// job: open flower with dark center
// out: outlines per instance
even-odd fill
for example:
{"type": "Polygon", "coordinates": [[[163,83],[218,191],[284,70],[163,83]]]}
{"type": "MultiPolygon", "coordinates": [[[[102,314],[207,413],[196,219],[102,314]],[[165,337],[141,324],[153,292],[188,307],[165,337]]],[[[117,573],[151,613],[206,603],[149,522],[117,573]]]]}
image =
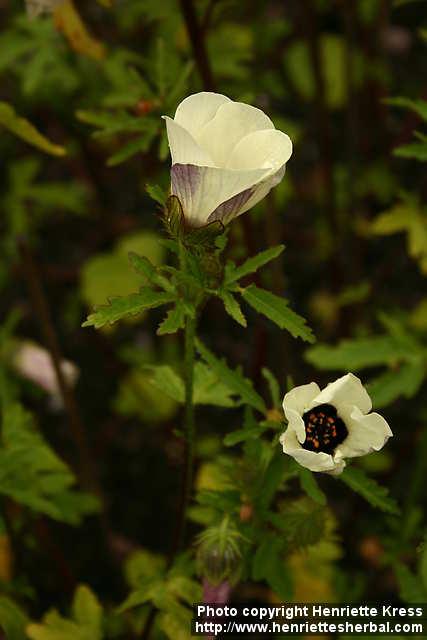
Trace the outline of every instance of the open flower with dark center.
{"type": "Polygon", "coordinates": [[[231,100],[224,95],[210,92],[202,92],[188,96],[180,103],[173,119],[164,115],[172,158],[171,181],[171,193],[180,200],[188,226],[200,227],[218,220],[224,224],[251,208],[267,195],[270,190],[281,181],[285,173],[286,164],[292,153],[292,142],[286,134],[276,129],[269,117],[256,107],[231,100]]]}
{"type": "Polygon", "coordinates": [[[370,413],[373,404],[359,378],[349,373],[326,386],[322,391],[315,382],[296,387],[286,394],[283,401],[283,407],[288,423],[288,429],[279,437],[284,452],[292,456],[298,463],[312,471],[338,474],[342,472],[345,466],[345,458],[358,457],[374,451],[379,451],[393,434],[386,420],[377,413],[370,413]]]}

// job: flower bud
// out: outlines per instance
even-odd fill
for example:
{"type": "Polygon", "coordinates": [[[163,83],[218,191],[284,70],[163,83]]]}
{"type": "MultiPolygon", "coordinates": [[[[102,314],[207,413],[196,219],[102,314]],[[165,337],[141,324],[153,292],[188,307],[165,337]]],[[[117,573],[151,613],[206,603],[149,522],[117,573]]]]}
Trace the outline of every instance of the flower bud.
{"type": "Polygon", "coordinates": [[[198,572],[210,585],[218,586],[222,583],[227,582],[232,585],[237,582],[241,574],[242,556],[239,544],[243,539],[243,537],[226,516],[219,526],[214,526],[209,528],[199,536],[197,541],[198,547],[196,555],[196,561],[198,572]]]}
{"type": "Polygon", "coordinates": [[[203,582],[203,596],[202,601],[207,604],[225,604],[229,601],[231,589],[230,583],[226,581],[214,586],[208,580],[204,579],[203,582]]]}

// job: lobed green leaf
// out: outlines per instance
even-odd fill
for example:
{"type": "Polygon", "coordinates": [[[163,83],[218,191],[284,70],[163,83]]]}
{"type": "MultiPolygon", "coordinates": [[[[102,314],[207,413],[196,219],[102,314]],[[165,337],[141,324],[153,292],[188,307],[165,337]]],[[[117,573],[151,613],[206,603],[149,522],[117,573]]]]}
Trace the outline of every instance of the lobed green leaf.
{"type": "Polygon", "coordinates": [[[180,329],[184,328],[186,315],[187,315],[186,308],[183,302],[177,301],[176,305],[168,311],[166,318],[162,321],[157,330],[157,334],[160,335],[171,334],[175,333],[180,329]]]}
{"type": "Polygon", "coordinates": [[[284,245],[279,245],[262,251],[255,256],[248,258],[242,265],[237,266],[232,263],[227,264],[225,277],[225,285],[231,284],[248,275],[255,272],[260,268],[280,255],[284,249],[284,245]]]}
{"type": "Polygon", "coordinates": [[[316,341],[312,331],[306,324],[306,320],[289,308],[287,301],[266,290],[259,288],[254,285],[251,285],[242,291],[242,296],[250,306],[270,319],[282,329],[288,330],[294,338],[299,337],[306,341],[311,343],[316,341]]]}
{"type": "Polygon", "coordinates": [[[353,467],[347,467],[339,477],[345,483],[354,491],[359,494],[369,502],[372,506],[392,515],[399,515],[400,510],[395,500],[388,495],[388,489],[380,485],[374,480],[370,478],[360,469],[353,467]]]}
{"type": "Polygon", "coordinates": [[[239,324],[244,327],[248,325],[245,317],[243,314],[240,306],[236,299],[231,292],[223,289],[218,292],[218,293],[224,304],[224,307],[228,314],[239,324]]]}
{"type": "Polygon", "coordinates": [[[127,316],[134,316],[148,309],[150,309],[175,301],[175,294],[167,292],[160,292],[148,287],[142,287],[138,293],[132,294],[126,297],[119,297],[111,299],[108,305],[99,307],[95,312],[89,315],[87,319],[82,325],[83,327],[92,326],[96,328],[100,328],[108,324],[110,325],[127,316]]]}
{"type": "Polygon", "coordinates": [[[298,471],[299,479],[301,487],[308,496],[317,503],[324,506],[327,502],[327,498],[323,491],[319,487],[317,481],[314,476],[314,475],[310,470],[298,465],[298,471]]]}
{"type": "Polygon", "coordinates": [[[51,142],[43,135],[27,120],[17,115],[13,107],[5,102],[0,102],[0,125],[4,127],[25,141],[47,153],[57,156],[62,156],[67,153],[64,148],[51,142]]]}
{"type": "Polygon", "coordinates": [[[230,369],[224,359],[218,359],[210,350],[206,348],[200,340],[196,340],[196,346],[198,351],[202,357],[216,374],[220,380],[224,382],[230,389],[242,399],[242,401],[263,413],[267,410],[264,401],[260,395],[253,389],[252,382],[243,376],[239,371],[230,369]]]}

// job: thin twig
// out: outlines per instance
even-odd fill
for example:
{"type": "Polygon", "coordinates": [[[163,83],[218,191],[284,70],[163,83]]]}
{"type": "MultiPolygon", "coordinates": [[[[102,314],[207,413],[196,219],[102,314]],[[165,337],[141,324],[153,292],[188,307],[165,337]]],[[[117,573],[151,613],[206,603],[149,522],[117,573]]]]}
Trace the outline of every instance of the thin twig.
{"type": "Polygon", "coordinates": [[[63,401],[69,420],[71,433],[80,458],[80,476],[82,485],[91,490],[95,490],[99,493],[95,475],[84,428],[72,387],[66,381],[61,364],[63,358],[61,353],[58,339],[52,321],[48,302],[43,288],[41,274],[28,243],[24,238],[20,238],[18,244],[23,266],[24,272],[33,306],[39,321],[41,331],[52,361],[63,401]]]}
{"type": "Polygon", "coordinates": [[[206,47],[203,29],[199,23],[197,14],[192,0],[180,0],[180,5],[182,13],[186,26],[193,50],[195,61],[201,77],[203,85],[205,90],[210,91],[215,90],[212,71],[206,47]]]}
{"type": "Polygon", "coordinates": [[[309,54],[315,82],[315,111],[317,118],[317,129],[319,137],[319,145],[322,161],[321,166],[323,170],[325,195],[324,198],[325,206],[329,215],[331,233],[336,236],[338,229],[338,224],[334,191],[333,166],[331,140],[331,130],[326,101],[325,86],[321,54],[320,41],[317,28],[315,11],[312,0],[303,0],[302,5],[304,14],[305,30],[307,37],[309,54]]]}

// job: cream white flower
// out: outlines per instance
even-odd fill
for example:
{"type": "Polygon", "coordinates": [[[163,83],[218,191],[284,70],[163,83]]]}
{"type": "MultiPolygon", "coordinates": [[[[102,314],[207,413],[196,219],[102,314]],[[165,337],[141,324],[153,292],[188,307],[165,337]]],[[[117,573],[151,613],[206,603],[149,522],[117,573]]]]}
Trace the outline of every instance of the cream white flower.
{"type": "Polygon", "coordinates": [[[172,159],[171,178],[171,192],[181,200],[185,217],[189,225],[198,227],[220,219],[225,224],[252,207],[265,197],[270,190],[282,180],[287,162],[292,154],[292,143],[288,136],[275,128],[271,120],[259,109],[243,103],[233,101],[220,93],[202,92],[188,96],[179,104],[174,119],[164,116],[172,159]]]}
{"type": "MultiPolygon", "coordinates": [[[[33,342],[27,341],[23,341],[17,348],[13,356],[12,363],[15,369],[19,374],[37,385],[53,396],[60,397],[60,390],[56,374],[51,357],[47,350],[33,342]]],[[[79,370],[75,364],[69,361],[64,359],[61,363],[62,372],[67,383],[72,387],[76,384],[79,374],[79,370]]]]}
{"type": "Polygon", "coordinates": [[[283,407],[288,423],[288,429],[279,437],[284,452],[292,456],[298,463],[312,471],[338,474],[342,472],[345,466],[345,458],[358,457],[374,451],[379,451],[393,434],[386,420],[377,413],[369,413],[372,408],[372,402],[360,379],[349,372],[321,390],[315,382],[296,387],[286,394],[283,401],[283,407]]]}

